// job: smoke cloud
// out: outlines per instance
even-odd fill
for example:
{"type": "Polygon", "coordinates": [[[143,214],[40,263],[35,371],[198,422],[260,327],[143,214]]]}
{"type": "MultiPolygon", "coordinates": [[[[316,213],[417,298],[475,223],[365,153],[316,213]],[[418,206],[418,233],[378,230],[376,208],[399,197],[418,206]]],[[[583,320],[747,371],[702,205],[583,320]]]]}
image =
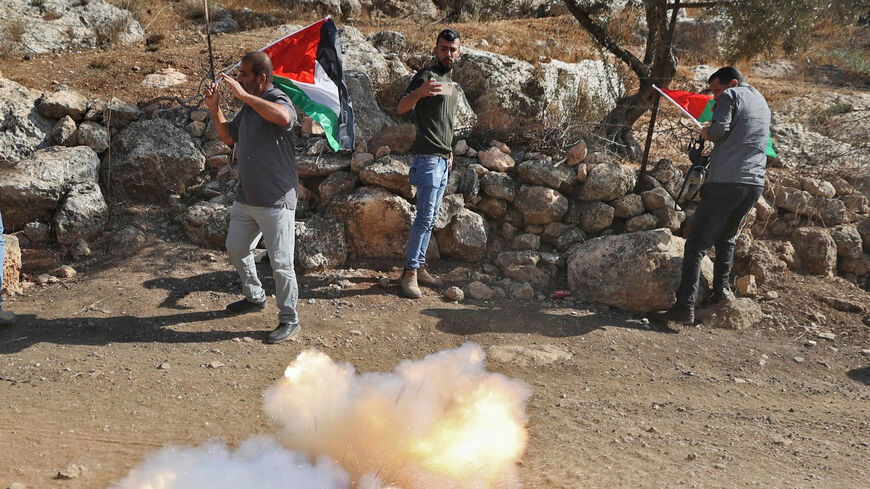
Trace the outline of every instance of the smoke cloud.
{"type": "Polygon", "coordinates": [[[326,355],[314,350],[303,351],[286,370],[283,378],[265,393],[264,411],[279,425],[278,439],[262,436],[249,439],[234,452],[215,441],[196,448],[167,448],[159,451],[113,489],[203,489],[283,487],[330,489],[512,489],[520,487],[516,465],[526,446],[525,406],[531,391],[527,384],[485,370],[485,354],[479,346],[470,342],[456,349],[439,352],[420,360],[403,361],[390,373],[357,373],[349,363],[336,363],[326,355]]]}

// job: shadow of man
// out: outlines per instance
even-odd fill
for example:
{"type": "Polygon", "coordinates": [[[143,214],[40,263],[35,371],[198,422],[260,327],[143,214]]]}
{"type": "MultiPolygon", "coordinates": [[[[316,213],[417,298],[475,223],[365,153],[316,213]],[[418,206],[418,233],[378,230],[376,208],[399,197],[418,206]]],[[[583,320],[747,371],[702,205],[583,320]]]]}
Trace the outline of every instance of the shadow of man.
{"type": "Polygon", "coordinates": [[[142,342],[187,343],[217,342],[251,335],[250,331],[209,330],[205,331],[180,331],[168,327],[200,322],[228,317],[223,310],[193,312],[151,317],[139,317],[127,315],[108,317],[84,317],[49,319],[41,318],[33,314],[21,314],[14,325],[0,330],[0,354],[19,352],[33,345],[43,342],[53,343],[61,345],[85,345],[100,346],[112,343],[142,342]]]}

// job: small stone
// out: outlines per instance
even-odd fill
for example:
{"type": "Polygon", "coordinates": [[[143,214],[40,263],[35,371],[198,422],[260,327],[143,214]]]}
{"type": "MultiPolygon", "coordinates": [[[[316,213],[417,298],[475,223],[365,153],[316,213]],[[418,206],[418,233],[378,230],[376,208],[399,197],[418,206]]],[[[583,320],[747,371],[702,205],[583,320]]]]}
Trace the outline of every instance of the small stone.
{"type": "Polygon", "coordinates": [[[26,486],[22,483],[17,482],[13,482],[6,488],[9,489],[26,489],[26,486]]]}
{"type": "Polygon", "coordinates": [[[169,370],[170,368],[170,364],[166,362],[162,363],[158,366],[158,369],[165,370],[169,370]]]}
{"type": "Polygon", "coordinates": [[[316,302],[317,301],[313,298],[309,298],[308,301],[309,304],[315,304],[316,302]]]}
{"type": "Polygon", "coordinates": [[[246,336],[242,338],[242,341],[248,343],[253,343],[254,341],[254,339],[248,336],[246,336]]]}
{"type": "Polygon", "coordinates": [[[866,349],[864,349],[862,350],[862,354],[866,356],[870,356],[870,348],[866,349]]]}
{"type": "Polygon", "coordinates": [[[695,461],[697,458],[697,453],[693,452],[689,454],[688,454],[686,458],[687,461],[695,461]]]}
{"type": "Polygon", "coordinates": [[[792,359],[797,363],[803,363],[805,359],[803,359],[805,358],[800,356],[796,356],[792,359]]]}
{"type": "Polygon", "coordinates": [[[207,363],[208,368],[217,369],[225,366],[225,364],[221,362],[216,360],[217,361],[213,361],[208,364],[207,363]]]}
{"type": "Polygon", "coordinates": [[[83,239],[79,238],[75,245],[70,252],[73,258],[77,260],[90,256],[92,252],[87,242],[83,239]]]}
{"type": "Polygon", "coordinates": [[[56,479],[74,479],[80,476],[84,468],[84,467],[74,463],[72,463],[63,469],[59,470],[57,474],[56,479]]]}
{"type": "Polygon", "coordinates": [[[807,340],[804,344],[804,346],[808,347],[812,347],[816,345],[817,343],[816,341],[812,340],[807,340]]]}
{"type": "Polygon", "coordinates": [[[817,334],[818,337],[824,339],[830,340],[834,340],[836,337],[835,333],[827,332],[822,332],[817,334]]]}
{"type": "Polygon", "coordinates": [[[385,288],[389,287],[390,283],[390,279],[386,277],[382,277],[378,279],[378,285],[383,288],[385,288]]]}
{"type": "Polygon", "coordinates": [[[764,298],[768,300],[774,300],[779,298],[778,292],[774,291],[769,291],[764,294],[764,298]]]}
{"type": "Polygon", "coordinates": [[[459,287],[453,286],[445,290],[444,297],[449,300],[455,302],[461,302],[464,298],[464,293],[459,287]]]}
{"type": "Polygon", "coordinates": [[[726,465],[721,463],[716,463],[718,464],[714,464],[714,468],[721,470],[724,470],[726,467],[726,465]]]}
{"type": "Polygon", "coordinates": [[[63,265],[56,270],[56,276],[62,278],[68,279],[73,277],[78,273],[75,269],[68,265],[63,265]]]}
{"type": "Polygon", "coordinates": [[[362,335],[362,332],[359,330],[351,330],[347,332],[352,335],[362,335]]]}
{"type": "Polygon", "coordinates": [[[59,281],[58,278],[53,276],[49,274],[42,274],[37,277],[37,283],[41,285],[45,285],[51,283],[56,283],[59,281]]]}

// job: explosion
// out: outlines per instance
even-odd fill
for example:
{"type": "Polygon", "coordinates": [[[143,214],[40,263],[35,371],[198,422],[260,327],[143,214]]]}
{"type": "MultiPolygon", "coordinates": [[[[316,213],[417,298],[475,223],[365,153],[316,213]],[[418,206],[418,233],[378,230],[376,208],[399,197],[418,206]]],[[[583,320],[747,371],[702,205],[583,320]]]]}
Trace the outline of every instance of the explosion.
{"type": "Polygon", "coordinates": [[[176,489],[261,487],[395,489],[512,489],[520,486],[515,466],[524,451],[527,437],[525,427],[525,405],[531,391],[524,383],[485,370],[484,353],[478,345],[469,343],[459,348],[432,354],[421,360],[401,362],[392,373],[356,373],[351,364],[335,362],[325,354],[312,350],[302,352],[284,372],[284,377],[265,393],[264,411],[280,426],[279,441],[261,435],[245,442],[233,453],[220,443],[210,443],[197,448],[165,448],[119,483],[115,489],[176,489]]]}

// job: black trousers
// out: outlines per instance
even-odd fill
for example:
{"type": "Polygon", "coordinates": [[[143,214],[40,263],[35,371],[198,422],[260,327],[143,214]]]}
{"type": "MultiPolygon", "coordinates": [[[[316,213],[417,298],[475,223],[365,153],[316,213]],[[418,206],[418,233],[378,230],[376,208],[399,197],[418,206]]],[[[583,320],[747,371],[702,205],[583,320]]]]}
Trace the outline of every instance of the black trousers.
{"type": "Polygon", "coordinates": [[[731,183],[710,183],[703,185],[700,193],[701,199],[692,220],[691,227],[684,248],[681,282],[677,290],[675,308],[693,309],[697,300],[701,261],[711,248],[715,245],[714,279],[713,284],[714,290],[722,290],[728,287],[730,273],[733,263],[735,240],[741,222],[755,204],[763,192],[763,186],[731,183]]]}

